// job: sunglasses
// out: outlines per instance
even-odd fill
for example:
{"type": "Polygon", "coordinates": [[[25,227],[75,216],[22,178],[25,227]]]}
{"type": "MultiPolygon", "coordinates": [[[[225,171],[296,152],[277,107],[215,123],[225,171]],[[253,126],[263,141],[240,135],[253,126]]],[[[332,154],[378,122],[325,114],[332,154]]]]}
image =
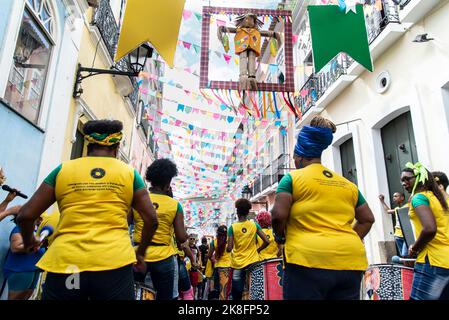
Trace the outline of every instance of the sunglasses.
{"type": "Polygon", "coordinates": [[[407,181],[408,182],[415,178],[416,177],[410,177],[406,176],[401,178],[401,182],[403,182],[407,181]]]}

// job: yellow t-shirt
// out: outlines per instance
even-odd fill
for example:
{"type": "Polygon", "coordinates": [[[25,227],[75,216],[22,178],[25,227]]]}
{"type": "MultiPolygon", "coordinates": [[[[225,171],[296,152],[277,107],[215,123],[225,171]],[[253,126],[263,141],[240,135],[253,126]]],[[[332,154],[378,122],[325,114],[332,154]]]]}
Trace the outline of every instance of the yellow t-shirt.
{"type": "Polygon", "coordinates": [[[352,228],[355,218],[355,209],[359,201],[359,195],[358,188],[348,180],[320,164],[312,164],[302,169],[291,171],[290,173],[293,202],[286,228],[286,241],[284,251],[286,262],[312,268],[317,268],[333,270],[365,270],[368,265],[365,248],[362,241],[358,235],[352,228]]]}
{"type": "Polygon", "coordinates": [[[36,264],[40,268],[49,272],[67,274],[75,272],[113,270],[133,263],[137,260],[128,233],[127,215],[133,199],[135,173],[134,169],[117,159],[105,157],[86,157],[65,162],[60,167],[55,180],[55,195],[60,212],[60,219],[52,244],[41,260],[36,264]]]}
{"type": "Polygon", "coordinates": [[[206,278],[210,278],[212,277],[214,272],[214,268],[211,260],[209,259],[208,259],[206,264],[205,275],[206,278]]]}
{"type": "Polygon", "coordinates": [[[433,266],[449,269],[449,211],[444,210],[438,200],[432,192],[428,191],[415,194],[412,199],[410,207],[409,214],[415,228],[416,236],[418,237],[422,230],[422,225],[415,211],[415,208],[420,205],[425,205],[429,206],[435,218],[437,228],[437,232],[435,236],[424,248],[418,255],[416,262],[421,263],[425,263],[425,257],[428,256],[429,262],[433,266]]]}
{"type": "Polygon", "coordinates": [[[233,269],[242,269],[249,265],[260,261],[259,255],[257,251],[256,237],[258,229],[261,229],[259,225],[252,221],[248,220],[246,221],[233,223],[228,230],[228,236],[233,235],[234,239],[234,247],[232,253],[232,260],[231,264],[233,269]]]}
{"type": "Polygon", "coordinates": [[[48,244],[51,245],[54,239],[56,230],[59,222],[60,216],[60,211],[56,211],[50,214],[49,215],[46,211],[41,215],[42,221],[38,228],[37,233],[39,235],[43,227],[47,226],[51,226],[53,229],[53,234],[48,237],[48,244]]]}
{"type": "MultiPolygon", "coordinates": [[[[396,220],[395,231],[394,236],[402,238],[404,237],[403,234],[400,224],[399,220],[396,209],[395,211],[395,216],[396,220]]],[[[400,208],[408,207],[408,204],[406,204],[402,207],[400,208]]]]}
{"type": "MultiPolygon", "coordinates": [[[[278,248],[277,244],[274,240],[273,230],[270,228],[263,228],[262,230],[266,235],[270,243],[266,248],[259,252],[260,261],[261,260],[273,259],[278,258],[277,254],[278,252],[278,248]]],[[[260,238],[257,238],[257,247],[259,248],[262,246],[263,242],[260,238]]]]}
{"type": "Polygon", "coordinates": [[[261,52],[261,33],[257,29],[253,28],[238,28],[236,32],[235,41],[235,52],[237,55],[251,48],[256,54],[256,56],[260,56],[261,52]]]}
{"type": "Polygon", "coordinates": [[[166,195],[155,194],[151,193],[150,197],[156,210],[159,224],[152,240],[152,244],[148,247],[146,252],[145,261],[150,262],[157,262],[168,258],[176,254],[173,244],[173,240],[172,240],[174,232],[173,226],[174,220],[178,211],[179,205],[178,201],[166,195]],[[160,244],[158,245],[152,245],[154,244],[160,244]]]}
{"type": "Polygon", "coordinates": [[[214,251],[215,249],[214,253],[216,258],[215,268],[227,268],[231,267],[231,253],[227,252],[226,248],[226,244],[225,247],[225,249],[222,256],[219,258],[217,258],[217,239],[214,239],[213,241],[214,251]]]}

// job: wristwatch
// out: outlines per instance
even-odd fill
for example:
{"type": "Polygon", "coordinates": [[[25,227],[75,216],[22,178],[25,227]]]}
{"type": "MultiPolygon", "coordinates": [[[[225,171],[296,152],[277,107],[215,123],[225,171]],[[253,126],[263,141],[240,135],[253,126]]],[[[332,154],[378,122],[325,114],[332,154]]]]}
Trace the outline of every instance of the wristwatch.
{"type": "Polygon", "coordinates": [[[286,240],[285,235],[281,236],[274,234],[274,238],[276,242],[276,243],[281,244],[285,244],[286,240]]]}

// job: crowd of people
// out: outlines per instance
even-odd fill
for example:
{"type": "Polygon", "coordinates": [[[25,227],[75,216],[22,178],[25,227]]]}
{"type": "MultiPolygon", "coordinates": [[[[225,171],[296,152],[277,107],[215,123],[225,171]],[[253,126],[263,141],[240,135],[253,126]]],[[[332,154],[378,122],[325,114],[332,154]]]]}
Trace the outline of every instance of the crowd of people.
{"type": "MultiPolygon", "coordinates": [[[[364,197],[356,185],[324,166],[321,161],[321,154],[332,142],[336,127],[331,121],[317,115],[299,134],[294,154],[295,169],[285,175],[279,183],[272,211],[260,211],[254,219],[249,218],[252,207],[251,201],[241,198],[234,203],[238,220],[229,226],[219,225],[213,237],[203,237],[198,247],[198,235],[187,231],[182,205],[173,197],[172,180],[179,173],[176,164],[168,159],[157,159],[146,169],[145,179],[149,185],[148,190],[139,172],[117,159],[123,127],[120,121],[106,120],[89,121],[84,125],[83,132],[88,143],[87,156],[62,163],[49,174],[28,202],[21,206],[8,207],[19,191],[12,190],[0,205],[0,221],[11,215],[16,225],[10,233],[10,248],[3,266],[5,279],[1,291],[8,285],[9,299],[28,299],[38,290],[37,298],[45,300],[134,300],[136,284],[151,288],[157,300],[244,300],[252,297],[249,293],[254,283],[248,279],[255,276],[254,266],[275,261],[283,298],[287,300],[355,300],[359,299],[362,279],[368,263],[364,240],[375,222],[374,215],[364,197]],[[46,211],[56,202],[59,211],[50,215],[46,211]]],[[[391,210],[382,194],[379,198],[386,212],[395,216],[398,208],[406,206],[415,231],[416,242],[407,247],[399,222],[395,227],[395,240],[399,256],[409,258],[409,266],[415,267],[410,299],[416,300],[449,299],[449,211],[448,178],[443,172],[430,172],[419,163],[410,164],[402,171],[401,182],[410,197],[401,192],[393,193],[393,203],[398,207],[391,210]]]]}

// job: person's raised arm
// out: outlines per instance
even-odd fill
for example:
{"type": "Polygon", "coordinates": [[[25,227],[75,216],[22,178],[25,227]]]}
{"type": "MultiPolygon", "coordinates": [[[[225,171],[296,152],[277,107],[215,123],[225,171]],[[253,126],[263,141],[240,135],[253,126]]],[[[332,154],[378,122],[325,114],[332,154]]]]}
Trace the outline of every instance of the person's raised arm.
{"type": "Polygon", "coordinates": [[[132,206],[140,215],[144,223],[142,231],[141,241],[139,245],[136,253],[138,259],[140,259],[139,263],[143,264],[143,257],[145,256],[147,247],[148,247],[157,229],[158,225],[158,221],[156,212],[152,203],[149,196],[148,191],[144,189],[140,189],[134,193],[132,206]]]}
{"type": "Polygon", "coordinates": [[[9,192],[7,196],[5,198],[0,204],[0,213],[5,211],[10,202],[12,202],[17,195],[18,190],[14,190],[10,192],[9,192]]]}
{"type": "Polygon", "coordinates": [[[19,211],[22,206],[21,205],[17,205],[9,208],[2,212],[0,212],[0,222],[8,216],[15,215],[17,215],[19,211]]]}
{"type": "Polygon", "coordinates": [[[392,210],[385,202],[385,196],[382,194],[381,193],[378,197],[381,202],[382,205],[385,211],[389,214],[393,214],[395,211],[396,210],[392,210]]]}
{"type": "Polygon", "coordinates": [[[25,251],[29,251],[35,249],[39,246],[39,242],[36,238],[34,234],[35,221],[56,201],[54,187],[44,182],[40,186],[27,203],[22,206],[16,220],[17,225],[20,227],[25,251]]]}

